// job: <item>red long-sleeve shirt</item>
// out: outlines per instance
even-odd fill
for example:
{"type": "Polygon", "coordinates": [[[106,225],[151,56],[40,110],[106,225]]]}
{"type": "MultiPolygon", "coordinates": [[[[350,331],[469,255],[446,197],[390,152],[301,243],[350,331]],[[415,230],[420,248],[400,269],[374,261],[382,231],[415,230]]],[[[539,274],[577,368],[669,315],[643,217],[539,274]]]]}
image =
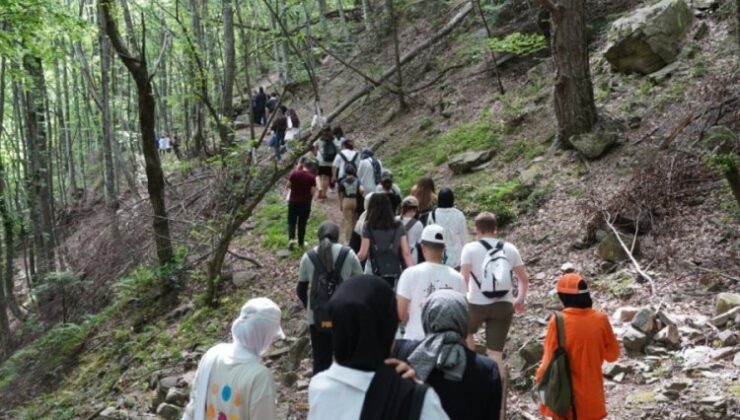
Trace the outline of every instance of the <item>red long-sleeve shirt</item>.
{"type": "MultiPolygon", "coordinates": [[[[567,308],[563,310],[565,333],[565,349],[568,356],[576,413],[578,420],[600,420],[607,416],[602,371],[604,361],[613,362],[619,357],[620,348],[608,318],[604,313],[591,309],[567,308]]],[[[542,362],[536,373],[536,380],[540,379],[544,373],[557,347],[557,332],[554,318],[550,320],[544,346],[545,350],[542,362]]],[[[562,419],[541,404],[540,410],[543,415],[558,420],[562,419]]]]}

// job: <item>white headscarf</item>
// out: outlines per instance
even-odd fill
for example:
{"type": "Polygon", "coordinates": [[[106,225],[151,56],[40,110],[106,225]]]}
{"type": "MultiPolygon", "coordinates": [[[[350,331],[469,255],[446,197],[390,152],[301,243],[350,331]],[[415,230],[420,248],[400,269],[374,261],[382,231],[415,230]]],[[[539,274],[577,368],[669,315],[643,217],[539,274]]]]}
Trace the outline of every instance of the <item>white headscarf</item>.
{"type": "Polygon", "coordinates": [[[242,308],[239,316],[232,324],[232,343],[221,343],[208,350],[200,362],[193,387],[193,397],[184,411],[182,420],[205,420],[206,401],[209,383],[210,372],[217,361],[227,358],[236,363],[242,363],[259,360],[259,356],[264,353],[275,339],[284,339],[285,335],[281,327],[281,311],[278,305],[268,298],[256,298],[248,301],[242,308]]]}

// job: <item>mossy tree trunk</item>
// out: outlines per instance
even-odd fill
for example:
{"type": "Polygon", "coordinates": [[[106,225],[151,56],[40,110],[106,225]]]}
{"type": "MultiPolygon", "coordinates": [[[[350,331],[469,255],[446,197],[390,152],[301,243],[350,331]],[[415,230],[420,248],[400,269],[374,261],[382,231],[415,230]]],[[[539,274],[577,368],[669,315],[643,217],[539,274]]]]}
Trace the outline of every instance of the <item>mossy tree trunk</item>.
{"type": "Polygon", "coordinates": [[[588,48],[585,27],[585,0],[561,0],[554,4],[552,0],[540,0],[550,10],[553,22],[552,47],[556,72],[554,90],[554,102],[555,112],[558,123],[558,138],[561,145],[568,148],[570,137],[591,131],[597,120],[597,115],[590,72],[588,48]]]}

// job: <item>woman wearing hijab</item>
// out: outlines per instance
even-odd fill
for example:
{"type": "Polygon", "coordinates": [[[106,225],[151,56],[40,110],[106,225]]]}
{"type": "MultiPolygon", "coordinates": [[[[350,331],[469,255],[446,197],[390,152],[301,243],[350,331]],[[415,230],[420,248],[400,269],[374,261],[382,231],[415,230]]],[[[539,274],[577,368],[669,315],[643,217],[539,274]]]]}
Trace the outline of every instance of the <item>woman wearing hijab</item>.
{"type": "Polygon", "coordinates": [[[445,261],[445,265],[453,268],[459,270],[461,263],[461,255],[463,246],[469,242],[469,235],[465,216],[461,211],[454,207],[454,195],[451,189],[446,187],[439,190],[437,208],[432,211],[428,218],[428,225],[435,224],[442,226],[445,230],[445,242],[446,248],[445,261]]]}
{"type": "Polygon", "coordinates": [[[345,281],[337,290],[330,301],[329,309],[333,322],[334,362],[330,368],[314,377],[309,385],[309,420],[427,420],[448,419],[434,390],[401,377],[392,366],[394,361],[388,360],[398,324],[395,295],[390,286],[378,277],[363,275],[345,281]]]}
{"type": "MultiPolygon", "coordinates": [[[[300,263],[297,294],[307,312],[312,350],[314,375],[329,368],[332,362],[332,333],[321,329],[316,324],[309,294],[309,288],[315,291],[315,285],[311,284],[316,281],[316,268],[309,254],[313,252],[316,258],[327,271],[337,268],[339,257],[345,247],[339,243],[339,227],[334,223],[327,221],[320,226],[318,233],[319,245],[312,250],[305,253],[300,263]]],[[[339,270],[339,279],[344,280],[362,273],[362,268],[354,252],[350,249],[346,249],[342,264],[339,270]]]]}
{"type": "Polygon", "coordinates": [[[273,376],[269,369],[262,364],[260,357],[276,338],[286,338],[280,326],[281,316],[280,308],[268,298],[256,298],[250,300],[242,307],[240,315],[232,324],[232,343],[218,344],[207,351],[199,363],[191,393],[190,401],[185,410],[182,420],[200,420],[220,418],[234,418],[254,420],[276,420],[276,388],[273,376]]]}
{"type": "Polygon", "coordinates": [[[500,418],[502,391],[502,382],[496,362],[491,359],[470,350],[465,346],[465,338],[467,334],[468,312],[465,296],[452,290],[439,290],[430,295],[422,308],[422,322],[426,337],[421,341],[400,340],[396,343],[395,352],[397,357],[408,362],[415,371],[417,378],[430,385],[438,394],[446,412],[452,420],[496,420],[500,418]]]}
{"type": "MultiPolygon", "coordinates": [[[[556,290],[564,307],[563,311],[565,339],[565,351],[569,364],[574,405],[574,413],[569,414],[565,419],[592,420],[604,419],[607,415],[602,374],[602,365],[605,361],[614,362],[618,358],[620,349],[607,315],[600,311],[592,309],[592,301],[586,281],[579,274],[571,273],[561,277],[558,281],[556,290]]],[[[545,341],[545,349],[541,364],[536,373],[537,382],[542,378],[558,346],[558,334],[554,316],[549,323],[545,341]]],[[[539,409],[543,415],[555,419],[563,419],[542,404],[539,409]]]]}

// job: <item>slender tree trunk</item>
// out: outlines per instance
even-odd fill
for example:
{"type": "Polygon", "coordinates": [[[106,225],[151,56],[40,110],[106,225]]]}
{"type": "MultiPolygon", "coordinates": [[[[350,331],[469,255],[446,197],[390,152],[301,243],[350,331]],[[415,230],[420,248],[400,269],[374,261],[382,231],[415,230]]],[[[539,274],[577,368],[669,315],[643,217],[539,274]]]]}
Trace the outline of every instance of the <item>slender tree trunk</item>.
{"type": "Polygon", "coordinates": [[[589,132],[594,126],[597,120],[597,112],[594,101],[593,89],[590,72],[588,48],[585,30],[585,21],[584,0],[560,0],[558,4],[554,4],[549,0],[542,0],[551,10],[553,22],[552,48],[556,72],[554,91],[554,99],[555,111],[558,123],[558,138],[561,145],[565,147],[569,146],[569,139],[574,135],[589,132]]]}
{"type": "Polygon", "coordinates": [[[111,118],[110,103],[111,98],[110,91],[110,81],[111,51],[110,42],[106,34],[105,21],[101,8],[98,18],[100,51],[101,55],[100,64],[101,76],[100,93],[100,105],[102,124],[102,136],[104,164],[104,178],[106,205],[113,240],[117,243],[120,241],[120,235],[117,212],[119,207],[116,188],[115,165],[114,167],[113,152],[114,132],[111,118]]]}
{"type": "MultiPolygon", "coordinates": [[[[206,150],[204,132],[204,126],[205,118],[203,101],[197,100],[193,102],[194,127],[193,140],[195,152],[195,156],[204,158],[206,150]]],[[[200,7],[197,0],[190,0],[191,26],[194,34],[195,42],[201,51],[205,50],[204,36],[200,16],[200,7]]],[[[206,81],[199,81],[200,76],[194,58],[190,57],[190,72],[194,86],[198,86],[206,81]]]]}
{"type": "MultiPolygon", "coordinates": [[[[489,45],[488,49],[493,69],[493,76],[496,78],[499,90],[499,93],[503,95],[505,92],[500,75],[498,67],[497,58],[494,50],[489,45]]],[[[486,20],[485,14],[482,8],[479,0],[471,0],[474,4],[484,25],[488,39],[492,39],[493,35],[487,19],[486,20]]]]}
{"type": "MultiPolygon", "coordinates": [[[[8,316],[8,300],[12,293],[12,289],[6,290],[5,282],[0,283],[0,347],[2,351],[0,355],[0,360],[7,358],[12,351],[13,343],[13,338],[8,316]]],[[[6,67],[5,58],[0,58],[0,134],[3,130],[5,100],[5,81],[6,67]]],[[[3,157],[0,155],[0,202],[0,210],[4,207],[5,197],[5,189],[3,188],[5,183],[5,175],[3,157]]],[[[12,260],[5,263],[9,264],[12,272],[12,260]]]]}
{"type": "Polygon", "coordinates": [[[370,5],[369,0],[361,0],[361,5],[363,16],[363,20],[366,32],[368,33],[372,33],[374,29],[374,22],[372,14],[373,12],[370,5]]]}
{"type": "MultiPolygon", "coordinates": [[[[141,134],[141,143],[145,159],[148,190],[154,218],[152,222],[158,259],[161,264],[167,264],[173,261],[174,257],[165,202],[165,180],[156,146],[155,123],[155,104],[152,85],[145,54],[138,57],[133,57],[121,38],[111,13],[112,0],[101,0],[100,5],[103,14],[105,28],[113,47],[129,71],[137,86],[139,113],[139,123],[141,134]]],[[[141,52],[145,51],[145,32],[142,38],[142,45],[141,52]]]]}
{"type": "Polygon", "coordinates": [[[394,59],[396,66],[396,80],[399,102],[399,110],[402,112],[406,111],[408,107],[406,101],[404,91],[402,67],[400,63],[400,59],[401,55],[400,50],[400,43],[398,31],[398,25],[397,12],[394,4],[394,0],[385,0],[385,4],[388,14],[387,19],[388,23],[388,27],[392,34],[394,46],[394,59]]]}
{"type": "Polygon", "coordinates": [[[256,139],[254,123],[254,114],[252,108],[252,87],[249,64],[250,56],[250,43],[252,40],[245,29],[244,22],[242,18],[241,11],[238,0],[235,0],[235,6],[237,18],[240,26],[240,41],[244,49],[243,53],[246,88],[248,95],[249,104],[247,113],[250,127],[250,139],[252,140],[256,139]]]}
{"type": "Polygon", "coordinates": [[[229,147],[233,142],[233,138],[234,134],[231,122],[233,118],[233,94],[236,64],[236,59],[234,33],[234,13],[232,0],[222,0],[222,13],[224,36],[224,57],[223,82],[221,99],[221,120],[218,124],[219,133],[223,147],[229,147]]]}
{"type": "MultiPolygon", "coordinates": [[[[326,0],[318,0],[319,16],[319,20],[323,34],[321,34],[329,40],[332,38],[330,29],[326,15],[328,10],[327,8],[327,4],[326,0]]],[[[310,24],[310,20],[308,20],[306,24],[310,24]]]]}
{"type": "Polygon", "coordinates": [[[343,0],[338,0],[336,1],[341,23],[342,31],[345,43],[350,44],[352,39],[349,29],[346,15],[343,3],[343,0]]]}
{"type": "MultiPolygon", "coordinates": [[[[67,129],[65,137],[65,144],[66,164],[67,174],[70,184],[70,191],[73,198],[77,196],[78,187],[74,160],[73,145],[73,138],[71,134],[71,129],[69,121],[67,121],[67,129]]],[[[70,120],[71,112],[69,94],[71,87],[69,83],[69,73],[66,56],[62,56],[62,70],[63,84],[65,87],[64,98],[65,116],[70,120]]],[[[76,116],[77,126],[79,136],[79,116],[76,116]]]]}

